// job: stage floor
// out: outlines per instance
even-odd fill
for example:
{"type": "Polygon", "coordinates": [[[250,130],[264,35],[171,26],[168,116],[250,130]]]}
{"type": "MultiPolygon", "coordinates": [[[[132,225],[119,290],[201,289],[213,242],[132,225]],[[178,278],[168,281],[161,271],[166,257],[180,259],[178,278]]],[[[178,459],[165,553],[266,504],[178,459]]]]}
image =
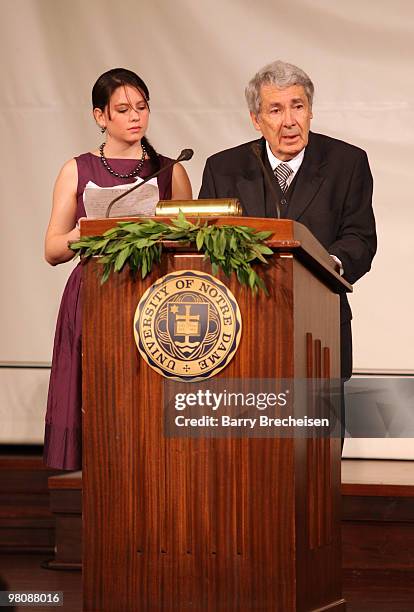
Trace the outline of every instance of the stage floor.
{"type": "MultiPolygon", "coordinates": [[[[344,574],[344,594],[347,601],[347,612],[412,612],[414,608],[414,572],[395,571],[347,570],[344,574]]],[[[35,554],[16,554],[0,554],[0,564],[1,590],[64,591],[64,606],[56,609],[71,612],[82,612],[81,595],[81,571],[55,571],[43,569],[40,564],[46,560],[45,555],[35,554]]],[[[54,608],[48,607],[16,607],[16,611],[32,610],[49,612],[54,608]]]]}

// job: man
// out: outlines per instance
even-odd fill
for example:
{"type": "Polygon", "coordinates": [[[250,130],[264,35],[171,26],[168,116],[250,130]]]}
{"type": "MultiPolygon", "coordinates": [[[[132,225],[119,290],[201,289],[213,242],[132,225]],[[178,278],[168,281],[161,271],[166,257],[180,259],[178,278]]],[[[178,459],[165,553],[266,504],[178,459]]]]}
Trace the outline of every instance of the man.
{"type": "MultiPolygon", "coordinates": [[[[314,86],[306,73],[294,65],[277,61],[262,68],[248,84],[245,93],[253,125],[263,136],[258,141],[263,161],[272,174],[274,189],[269,188],[250,142],[214,155],[206,161],[199,198],[219,198],[236,197],[240,200],[245,215],[259,217],[276,217],[275,189],[278,196],[282,218],[292,219],[306,225],[338,263],[346,280],[353,284],[368,271],[376,251],[375,222],[372,207],[372,178],[366,154],[363,150],[339,140],[323,135],[310,132],[314,86]]],[[[351,311],[346,295],[341,295],[341,375],[343,379],[350,378],[352,371],[351,311]]]]}

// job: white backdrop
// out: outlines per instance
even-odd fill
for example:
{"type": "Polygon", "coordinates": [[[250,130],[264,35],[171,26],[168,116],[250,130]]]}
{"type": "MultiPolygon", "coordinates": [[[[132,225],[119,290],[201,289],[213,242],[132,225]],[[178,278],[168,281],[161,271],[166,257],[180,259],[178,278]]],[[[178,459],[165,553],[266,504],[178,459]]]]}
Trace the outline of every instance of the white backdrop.
{"type": "Polygon", "coordinates": [[[264,0],[253,3],[247,0],[154,0],[150,2],[97,0],[1,0],[0,48],[3,71],[0,120],[2,140],[1,222],[2,226],[1,254],[3,298],[0,307],[1,361],[50,361],[54,327],[61,290],[73,264],[52,268],[43,261],[43,238],[49,215],[53,180],[66,159],[91,149],[102,141],[90,114],[90,90],[98,75],[108,69],[124,65],[140,74],[150,87],[152,112],[149,137],[160,152],[173,157],[183,147],[193,147],[196,155],[187,166],[196,196],[207,155],[255,137],[244,102],[244,85],[259,67],[277,58],[299,65],[309,73],[316,86],[313,129],[359,145],[368,152],[375,183],[374,205],[378,224],[379,248],[372,271],[356,285],[352,301],[354,313],[354,364],[357,369],[414,370],[414,332],[410,321],[413,309],[412,265],[414,217],[413,195],[414,95],[412,60],[414,56],[414,6],[410,0],[349,0],[345,2],[326,0],[264,0]]]}

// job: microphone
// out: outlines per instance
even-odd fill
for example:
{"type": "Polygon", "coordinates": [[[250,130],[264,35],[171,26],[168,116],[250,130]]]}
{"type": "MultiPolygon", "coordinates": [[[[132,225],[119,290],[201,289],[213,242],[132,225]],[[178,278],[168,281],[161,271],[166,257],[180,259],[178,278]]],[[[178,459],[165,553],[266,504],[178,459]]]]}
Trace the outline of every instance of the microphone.
{"type": "Polygon", "coordinates": [[[177,159],[175,160],[176,162],[187,161],[191,159],[194,153],[195,152],[191,149],[183,149],[177,159]]]}
{"type": "Polygon", "coordinates": [[[177,158],[146,178],[141,182],[134,186],[112,200],[109,204],[104,217],[108,218],[113,205],[117,202],[122,198],[126,196],[138,188],[142,186],[150,180],[156,177],[161,173],[165,171],[181,161],[187,161],[191,159],[194,153],[193,149],[183,149],[177,158]]]}
{"type": "Polygon", "coordinates": [[[251,149],[258,161],[264,174],[268,186],[274,198],[276,208],[277,218],[280,219],[281,215],[279,200],[279,196],[274,186],[273,180],[274,176],[270,172],[263,162],[261,153],[262,153],[260,145],[256,142],[251,144],[251,149]]]}

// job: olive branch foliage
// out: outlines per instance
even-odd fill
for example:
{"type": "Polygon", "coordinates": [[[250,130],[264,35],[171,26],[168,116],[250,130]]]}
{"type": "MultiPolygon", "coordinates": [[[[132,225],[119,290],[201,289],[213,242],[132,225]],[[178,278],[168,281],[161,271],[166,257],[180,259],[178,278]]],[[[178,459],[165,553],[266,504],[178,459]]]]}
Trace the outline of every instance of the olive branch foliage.
{"type": "Polygon", "coordinates": [[[172,225],[152,220],[141,222],[118,222],[117,226],[98,236],[86,236],[77,241],[69,243],[69,247],[75,252],[75,256],[86,258],[99,255],[99,263],[104,266],[101,283],[106,282],[112,271],[120,272],[127,262],[133,274],[140,270],[143,279],[151,270],[154,262],[159,263],[161,259],[162,241],[174,241],[195,244],[198,250],[204,252],[204,258],[211,262],[213,276],[221,269],[228,278],[234,271],[240,283],[249,286],[254,293],[261,288],[267,295],[267,290],[264,281],[257,273],[251,264],[255,262],[267,263],[266,255],[272,255],[272,250],[263,243],[272,233],[268,231],[256,231],[248,226],[209,225],[198,220],[195,224],[187,220],[181,210],[176,219],[172,220],[172,225]]]}

